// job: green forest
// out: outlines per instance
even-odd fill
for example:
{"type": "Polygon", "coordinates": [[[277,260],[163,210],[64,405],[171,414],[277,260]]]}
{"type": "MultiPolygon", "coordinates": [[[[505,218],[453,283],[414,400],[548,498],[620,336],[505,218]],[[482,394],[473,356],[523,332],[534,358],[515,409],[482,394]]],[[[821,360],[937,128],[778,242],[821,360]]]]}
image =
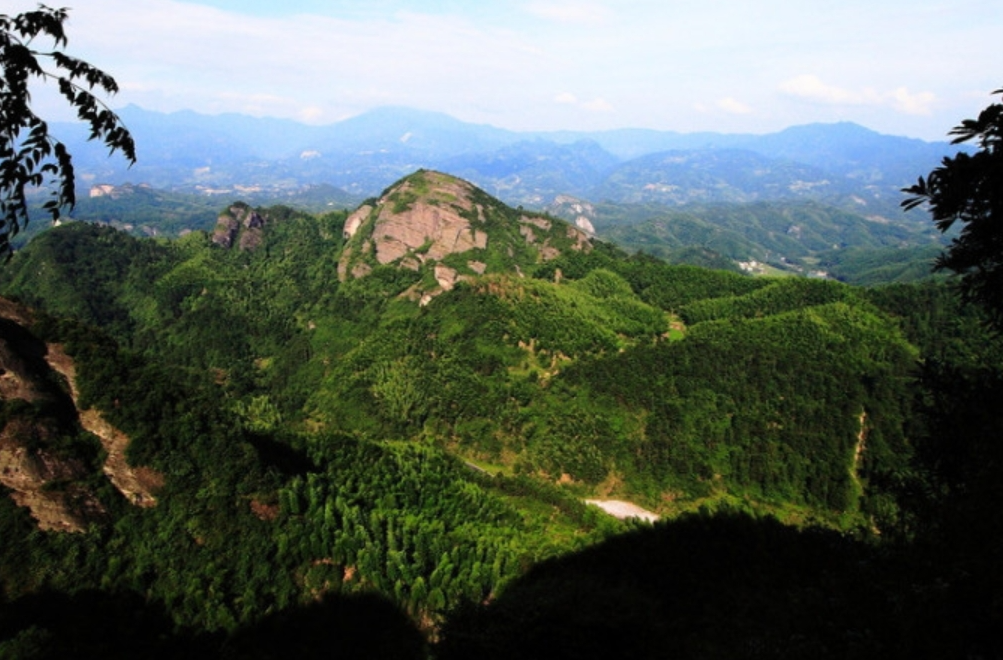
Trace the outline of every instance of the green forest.
{"type": "MultiPolygon", "coordinates": [[[[964,304],[946,281],[859,287],[822,279],[763,277],[677,264],[594,240],[584,249],[561,219],[530,217],[475,189],[463,218],[487,235],[487,248],[434,259],[427,243],[386,264],[345,231],[349,214],[233,204],[221,214],[263,218],[256,248],[223,247],[208,228],[177,239],[139,238],[111,227],[76,221],[41,233],[0,269],[0,295],[33,309],[32,338],[65,348],[76,367],[77,408],[3,399],[0,428],[47,422],[29,446],[86,466],[83,477],[46,484],[52,491],[85,489],[101,506],[82,533],[44,532],[12,497],[0,497],[0,658],[97,657],[676,657],[691,658],[818,657],[996,657],[1000,649],[1003,520],[999,482],[1003,348],[977,306],[964,304]],[[152,473],[156,506],[136,507],[103,476],[101,445],[79,425],[77,410],[96,409],[129,439],[128,462],[152,473]],[[628,500],[660,515],[658,523],[615,519],[584,499],[628,500]],[[369,262],[364,277],[338,276],[345,247],[369,262]],[[436,266],[448,266],[462,275],[451,289],[437,285],[436,266]]],[[[420,196],[385,191],[386,209],[403,213],[422,200],[440,209],[457,203],[454,192],[430,191],[422,171],[405,180],[420,196]]]]}

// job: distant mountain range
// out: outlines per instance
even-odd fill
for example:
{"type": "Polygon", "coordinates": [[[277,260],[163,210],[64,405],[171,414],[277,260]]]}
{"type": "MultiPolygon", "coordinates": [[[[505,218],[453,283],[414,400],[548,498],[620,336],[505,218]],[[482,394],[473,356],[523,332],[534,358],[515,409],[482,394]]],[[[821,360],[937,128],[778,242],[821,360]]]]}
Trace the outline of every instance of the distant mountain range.
{"type": "Polygon", "coordinates": [[[133,183],[182,192],[215,193],[230,198],[256,194],[283,196],[300,194],[318,185],[333,186],[326,193],[345,207],[379,194],[386,186],[422,167],[461,176],[508,203],[542,209],[563,194],[592,202],[681,204],[811,199],[874,217],[898,213],[899,190],[958,149],[950,144],[883,135],[852,123],[812,124],[764,135],[672,132],[632,129],[595,132],[518,132],[462,122],[448,115],[403,108],[381,108],[332,125],[311,126],[291,121],[230,114],[207,116],[188,111],[165,114],[128,106],[119,113],[137,140],[139,161],[130,170],[121,159],[109,158],[101,145],[87,142],[83,127],[70,124],[54,125],[54,133],[70,146],[83,185],[133,183]]]}

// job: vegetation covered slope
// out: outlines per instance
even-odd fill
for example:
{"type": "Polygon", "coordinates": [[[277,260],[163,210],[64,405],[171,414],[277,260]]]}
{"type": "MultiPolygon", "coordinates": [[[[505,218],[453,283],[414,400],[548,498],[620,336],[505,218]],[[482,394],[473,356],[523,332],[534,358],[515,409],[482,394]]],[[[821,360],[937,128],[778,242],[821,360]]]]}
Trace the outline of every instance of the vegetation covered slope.
{"type": "Polygon", "coordinates": [[[224,250],[200,233],[175,243],[144,243],[110,230],[76,225],[43,237],[11,268],[9,291],[41,306],[103,326],[134,349],[185,368],[211,373],[226,393],[225,405],[258,431],[291,429],[345,433],[356,438],[422,440],[503,470],[576,484],[581,492],[638,497],[654,508],[712,497],[740,497],[864,524],[860,502],[870,475],[898,466],[908,453],[903,428],[915,351],[882,313],[844,285],[808,280],[760,280],[621,257],[607,248],[598,250],[577,230],[556,219],[530,218],[443,174],[419,172],[348,218],[334,213],[317,219],[276,208],[261,229],[263,238],[224,250]],[[72,255],[106,251],[111,255],[86,262],[72,255]],[[443,269],[454,274],[443,287],[443,269]]]}
{"type": "Polygon", "coordinates": [[[914,279],[929,277],[929,263],[923,263],[924,254],[942,245],[942,239],[933,228],[919,223],[908,216],[888,218],[864,214],[865,210],[851,211],[813,201],[791,201],[773,200],[740,204],[694,204],[680,208],[666,208],[651,204],[634,206],[605,204],[596,207],[595,225],[601,236],[631,250],[640,250],[674,261],[692,258],[687,252],[699,247],[716,255],[725,262],[752,272],[760,272],[756,262],[784,272],[804,275],[822,272],[845,281],[865,284],[864,278],[870,277],[872,282],[890,282],[903,276],[903,272],[881,272],[877,264],[868,264],[862,259],[904,261],[900,270],[918,263],[918,270],[908,274],[914,279]]]}
{"type": "MultiPolygon", "coordinates": [[[[313,601],[369,591],[381,593],[427,631],[437,629],[455,605],[496,599],[532,565],[622,532],[627,527],[579,501],[589,495],[632,499],[663,514],[720,508],[771,512],[789,522],[815,522],[858,534],[907,539],[934,504],[919,493],[933,483],[921,472],[915,448],[939,455],[930,433],[943,422],[916,409],[934,395],[958,401],[924,381],[932,355],[948,365],[998,364],[990,352],[948,350],[979,335],[977,324],[939,325],[958,314],[945,306],[922,322],[923,294],[915,288],[879,297],[834,282],[759,279],[627,256],[600,242],[585,250],[567,225],[549,217],[547,230],[454,180],[445,191],[421,172],[358,214],[354,231],[345,212],[315,217],[281,208],[260,209],[260,240],[219,245],[202,231],[175,242],[140,240],[110,229],[75,223],[41,235],[4,269],[3,291],[49,312],[82,320],[46,323],[35,331],[66,346],[77,362],[82,397],[131,438],[130,459],[165,475],[156,508],[137,510],[108,493],[111,524],[75,537],[41,534],[9,498],[0,498],[2,590],[6,602],[46,589],[67,593],[89,588],[138,594],[191,634],[238,634],[313,601]],[[437,253],[435,240],[380,263],[378,221],[438,197],[450,206],[456,185],[470,195],[471,227],[484,215],[488,246],[437,253]],[[447,292],[434,276],[439,266],[459,270],[474,260],[495,270],[463,272],[447,292]],[[369,269],[343,269],[346,237],[354,259],[369,269]]],[[[27,644],[49,629],[0,621],[7,638],[27,644]]]]}

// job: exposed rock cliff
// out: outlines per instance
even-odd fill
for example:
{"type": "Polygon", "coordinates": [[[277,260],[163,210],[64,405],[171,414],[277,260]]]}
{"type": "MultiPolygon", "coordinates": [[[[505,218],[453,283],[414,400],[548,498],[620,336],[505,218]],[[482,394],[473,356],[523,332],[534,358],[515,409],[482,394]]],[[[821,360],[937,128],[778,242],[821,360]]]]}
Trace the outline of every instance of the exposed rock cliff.
{"type": "Polygon", "coordinates": [[[108,516],[101,503],[84,484],[96,468],[97,449],[80,443],[80,426],[98,437],[107,456],[102,467],[104,473],[132,503],[151,507],[156,501],[152,492],[161,479],[152,470],[134,469],[125,461],[124,451],[129,439],[103,420],[98,410],[77,411],[73,361],[59,347],[42,342],[27,329],[32,321],[30,311],[0,297],[0,434],[0,483],[10,489],[12,499],[20,506],[27,507],[42,530],[83,531],[90,523],[103,521],[108,516]]]}
{"type": "Polygon", "coordinates": [[[591,236],[595,236],[596,232],[593,222],[597,217],[597,213],[593,204],[567,195],[559,195],[546,207],[546,211],[558,217],[573,221],[574,225],[591,236]]]}
{"type": "Polygon", "coordinates": [[[20,506],[27,507],[38,523],[39,529],[76,532],[85,530],[88,523],[102,520],[106,514],[105,509],[89,490],[79,483],[88,476],[89,470],[84,461],[63,456],[57,451],[46,446],[60,431],[50,420],[23,417],[15,415],[7,421],[0,433],[0,483],[10,489],[12,499],[20,506]]]}
{"type": "Polygon", "coordinates": [[[101,469],[116,488],[133,504],[144,508],[156,505],[156,499],[153,491],[162,485],[164,479],[152,469],[144,467],[132,467],[127,461],[125,454],[130,438],[106,421],[100,411],[92,409],[80,410],[77,405],[78,395],[74,363],[61,346],[49,344],[46,356],[47,363],[57,372],[65,378],[74,404],[78,410],[80,425],[86,430],[99,438],[107,456],[101,469]]]}
{"type": "Polygon", "coordinates": [[[235,245],[242,250],[253,250],[261,244],[263,229],[266,219],[257,212],[243,204],[235,204],[219,215],[212,237],[214,243],[228,249],[235,245]]]}
{"type": "Polygon", "coordinates": [[[467,182],[439,172],[419,171],[391,187],[375,203],[363,205],[348,218],[345,225],[346,246],[339,262],[340,280],[365,277],[377,266],[390,265],[417,271],[428,268],[437,286],[417,291],[424,302],[464,279],[489,272],[517,272],[558,256],[565,250],[591,250],[589,233],[561,220],[527,213],[508,207],[467,182]]]}

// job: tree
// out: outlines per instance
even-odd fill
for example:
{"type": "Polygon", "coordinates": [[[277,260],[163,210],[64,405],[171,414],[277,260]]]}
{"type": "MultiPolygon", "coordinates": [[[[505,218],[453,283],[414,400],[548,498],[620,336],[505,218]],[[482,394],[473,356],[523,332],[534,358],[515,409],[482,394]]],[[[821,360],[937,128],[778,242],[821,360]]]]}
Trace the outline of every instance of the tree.
{"type": "Polygon", "coordinates": [[[60,93],[77,112],[79,118],[90,126],[90,139],[100,139],[112,152],[119,151],[133,164],[136,159],[133,138],[115,113],[93,94],[96,89],[112,95],[119,90],[113,78],[88,63],[61,52],[67,43],[63,25],[67,18],[67,10],[39,6],[38,10],[11,16],[0,14],[0,156],[0,253],[11,254],[10,239],[29,222],[27,193],[36,188],[49,188],[49,199],[42,206],[55,222],[64,210],[72,210],[75,203],[75,179],[71,156],[64,145],[49,134],[48,125],[32,110],[30,88],[31,82],[55,83],[60,93]],[[53,41],[51,50],[36,50],[32,43],[39,37],[53,41]]]}
{"type": "MultiPolygon", "coordinates": [[[[903,201],[902,206],[908,210],[927,202],[939,231],[946,232],[959,220],[964,226],[936,262],[935,269],[953,271],[961,276],[961,292],[966,301],[978,303],[985,308],[995,329],[1003,331],[1003,104],[995,103],[984,109],[977,119],[965,120],[948,134],[956,136],[952,143],[956,145],[977,138],[979,149],[973,154],[962,152],[947,158],[925,178],[921,177],[915,185],[902,191],[914,195],[903,201]]],[[[997,89],[992,94],[1003,94],[1003,89],[997,89]]]]}

